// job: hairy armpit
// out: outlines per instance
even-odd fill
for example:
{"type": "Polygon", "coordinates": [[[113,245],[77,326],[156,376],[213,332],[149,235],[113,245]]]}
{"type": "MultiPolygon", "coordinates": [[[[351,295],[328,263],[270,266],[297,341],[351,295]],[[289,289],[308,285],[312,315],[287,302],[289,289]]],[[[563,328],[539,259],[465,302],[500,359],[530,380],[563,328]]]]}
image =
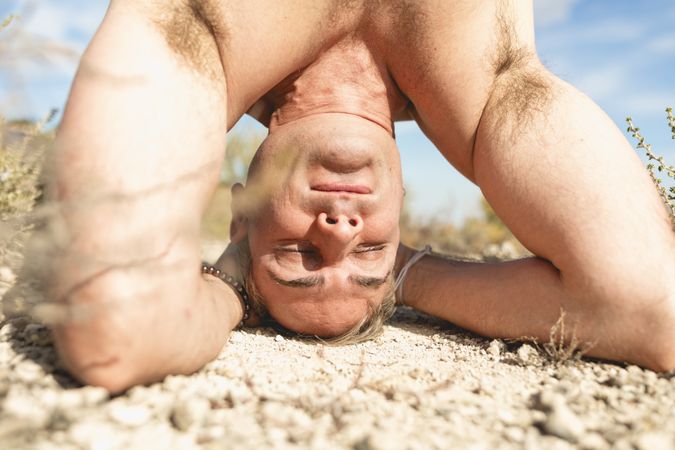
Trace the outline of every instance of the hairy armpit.
{"type": "Polygon", "coordinates": [[[177,54],[188,67],[216,82],[222,81],[224,77],[224,71],[218,46],[225,44],[228,33],[221,12],[218,7],[216,0],[148,0],[140,2],[139,10],[159,29],[171,50],[177,54]]]}
{"type": "Polygon", "coordinates": [[[528,124],[532,116],[544,111],[554,96],[549,74],[539,60],[534,47],[527,42],[523,43],[519,37],[516,29],[514,13],[511,8],[511,0],[501,0],[497,10],[496,22],[498,26],[496,35],[497,43],[491,59],[495,77],[490,98],[490,107],[496,109],[496,116],[501,118],[503,124],[514,133],[528,124]]]}

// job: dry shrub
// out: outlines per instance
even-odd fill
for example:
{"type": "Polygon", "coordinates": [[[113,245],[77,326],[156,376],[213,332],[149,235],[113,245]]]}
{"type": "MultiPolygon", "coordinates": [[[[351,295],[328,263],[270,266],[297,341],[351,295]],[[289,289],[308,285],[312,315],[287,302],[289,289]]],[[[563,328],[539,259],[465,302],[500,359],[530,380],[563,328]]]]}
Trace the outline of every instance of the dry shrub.
{"type": "Polygon", "coordinates": [[[50,121],[54,113],[51,113],[44,121],[37,123],[26,121],[14,121],[8,122],[0,117],[0,261],[0,265],[6,265],[15,268],[20,261],[21,252],[34,222],[31,213],[42,193],[40,179],[42,162],[46,149],[53,142],[54,132],[44,130],[45,124],[50,121]]]}
{"type": "Polygon", "coordinates": [[[594,343],[585,343],[578,340],[575,329],[570,330],[566,330],[566,312],[561,308],[559,318],[549,331],[549,340],[540,347],[548,358],[553,362],[557,364],[569,361],[577,361],[593,347],[594,343]]]}
{"type": "Polygon", "coordinates": [[[431,245],[436,251],[449,255],[479,259],[505,259],[521,257],[529,254],[522,244],[518,241],[498,217],[486,200],[482,197],[480,201],[481,216],[467,218],[461,227],[456,227],[446,221],[437,219],[418,219],[411,214],[408,200],[404,204],[400,219],[401,233],[401,242],[415,248],[422,248],[426,245],[431,245]]]}

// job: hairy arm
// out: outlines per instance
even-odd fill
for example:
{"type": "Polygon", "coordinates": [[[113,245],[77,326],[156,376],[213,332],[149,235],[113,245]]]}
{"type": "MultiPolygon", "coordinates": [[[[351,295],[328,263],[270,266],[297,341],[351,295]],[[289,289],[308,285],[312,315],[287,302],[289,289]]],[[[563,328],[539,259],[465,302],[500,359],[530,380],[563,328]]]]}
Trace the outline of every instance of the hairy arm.
{"type": "MultiPolygon", "coordinates": [[[[597,105],[573,87],[548,72],[539,61],[534,50],[531,7],[510,8],[505,0],[495,22],[502,37],[491,70],[492,81],[470,151],[469,172],[491,205],[514,234],[537,257],[495,264],[455,262],[435,257],[424,258],[410,273],[404,289],[404,301],[419,309],[485,335],[510,338],[533,337],[545,342],[562,309],[566,312],[569,343],[573,338],[591,345],[589,355],[633,362],[658,370],[675,368],[675,259],[675,240],[667,215],[641,163],[618,128],[597,105]]],[[[442,115],[425,126],[443,135],[442,115]]],[[[445,154],[459,150],[447,148],[449,139],[436,139],[445,154]]]]}
{"type": "Polygon", "coordinates": [[[192,373],[218,354],[228,335],[241,318],[241,305],[232,291],[218,280],[200,274],[199,221],[216,182],[225,147],[227,90],[218,47],[206,20],[182,1],[168,2],[113,0],[101,26],[82,59],[49,163],[51,198],[59,208],[50,219],[51,229],[59,231],[48,239],[54,262],[43,261],[49,299],[68,308],[70,320],[55,325],[56,344],[62,359],[73,374],[86,383],[102,385],[113,391],[162,378],[170,373],[192,373]],[[179,45],[176,38],[188,39],[179,45]]]}

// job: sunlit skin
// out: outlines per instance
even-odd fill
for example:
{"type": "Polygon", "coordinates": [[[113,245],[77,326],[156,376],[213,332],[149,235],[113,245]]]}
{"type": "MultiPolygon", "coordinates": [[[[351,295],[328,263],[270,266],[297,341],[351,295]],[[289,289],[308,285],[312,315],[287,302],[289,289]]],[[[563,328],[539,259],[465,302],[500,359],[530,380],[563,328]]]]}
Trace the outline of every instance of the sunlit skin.
{"type": "Polygon", "coordinates": [[[399,237],[398,221],[402,199],[402,183],[398,151],[390,132],[379,125],[350,114],[323,113],[304,117],[274,128],[259,151],[246,189],[234,189],[235,195],[245,197],[238,202],[255,203],[257,210],[245,224],[253,263],[253,277],[271,315],[282,325],[296,332],[327,337],[337,335],[351,328],[367,314],[369,302],[373,307],[380,303],[388,287],[386,281],[393,269],[399,237]]]}
{"type": "Polygon", "coordinates": [[[566,339],[589,343],[589,355],[661,370],[675,369],[675,240],[669,218],[643,166],[614,122],[586,96],[550,72],[537,58],[532,0],[444,0],[332,1],[112,0],[109,12],[84,55],[70,95],[49,164],[50,198],[63,205],[49,229],[63,232],[47,261],[27,261],[28,266],[44,265],[47,297],[67,310],[85,306],[87,320],[56,323],[53,333],[62,363],[79,380],[118,391],[170,375],[192,373],[217,356],[244,314],[241,300],[230,286],[200,271],[200,220],[217,183],[226,145],[226,132],[247,112],[269,128],[269,136],[257,156],[249,181],[234,188],[233,242],[216,266],[241,278],[232,250],[246,239],[250,242],[253,276],[273,317],[290,330],[324,336],[340,334],[365,316],[368,304],[380,302],[386,287],[378,282],[415,252],[399,243],[397,223],[402,201],[401,170],[394,139],[396,120],[413,119],[447,161],[476,185],[509,229],[535,256],[505,263],[475,264],[433,256],[423,258],[408,273],[401,299],[413,308],[485,336],[510,339],[533,337],[545,343],[562,310],[566,311],[566,339]]]}

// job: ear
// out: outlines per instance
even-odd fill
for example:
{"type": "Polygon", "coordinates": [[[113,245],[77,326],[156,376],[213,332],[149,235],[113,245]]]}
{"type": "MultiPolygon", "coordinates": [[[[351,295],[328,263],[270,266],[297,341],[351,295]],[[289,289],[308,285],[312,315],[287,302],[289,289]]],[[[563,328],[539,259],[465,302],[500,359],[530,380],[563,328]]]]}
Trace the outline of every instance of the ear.
{"type": "Polygon", "coordinates": [[[248,219],[245,214],[245,210],[242,206],[242,202],[244,201],[244,186],[240,183],[235,183],[231,189],[231,209],[232,217],[230,227],[230,242],[234,244],[238,244],[246,238],[248,233],[248,219]]]}

